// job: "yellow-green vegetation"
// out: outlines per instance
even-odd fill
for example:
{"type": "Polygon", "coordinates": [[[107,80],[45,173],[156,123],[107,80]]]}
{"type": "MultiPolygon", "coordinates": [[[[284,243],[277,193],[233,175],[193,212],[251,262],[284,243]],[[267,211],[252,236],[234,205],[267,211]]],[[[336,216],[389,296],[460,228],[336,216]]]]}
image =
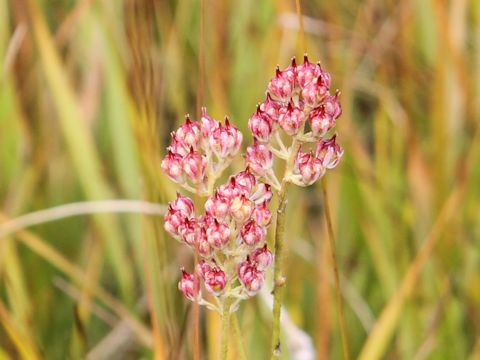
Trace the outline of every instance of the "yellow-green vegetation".
{"type": "MultiPolygon", "coordinates": [[[[343,114],[337,125],[338,140],[346,152],[339,166],[326,176],[351,358],[366,359],[480,359],[480,17],[479,0],[377,0],[301,1],[306,39],[300,35],[294,0],[203,1],[199,0],[0,0],[0,359],[133,359],[137,358],[180,359],[196,358],[218,358],[221,322],[217,314],[201,309],[199,345],[194,329],[196,311],[178,292],[179,267],[193,256],[163,231],[162,206],[175,197],[176,187],[159,170],[169,135],[189,112],[194,119],[203,103],[219,121],[226,114],[246,134],[248,118],[265,95],[264,90],[278,62],[284,68],[292,55],[301,56],[299,43],[304,41],[311,60],[320,59],[342,93],[343,114]],[[37,211],[71,203],[80,204],[50,212],[37,211]],[[115,199],[142,200],[138,202],[104,202],[115,199]]],[[[291,322],[282,324],[282,358],[291,359],[292,325],[304,330],[311,337],[318,359],[342,359],[342,342],[336,308],[335,281],[324,211],[321,183],[307,189],[289,188],[285,228],[286,245],[284,303],[291,322]]],[[[232,334],[228,352],[231,358],[264,359],[270,357],[271,317],[268,301],[259,296],[243,303],[237,317],[232,320],[232,334]]],[[[241,171],[243,159],[238,156],[231,168],[241,171]]],[[[274,231],[271,227],[268,237],[272,246],[274,231]]]]}

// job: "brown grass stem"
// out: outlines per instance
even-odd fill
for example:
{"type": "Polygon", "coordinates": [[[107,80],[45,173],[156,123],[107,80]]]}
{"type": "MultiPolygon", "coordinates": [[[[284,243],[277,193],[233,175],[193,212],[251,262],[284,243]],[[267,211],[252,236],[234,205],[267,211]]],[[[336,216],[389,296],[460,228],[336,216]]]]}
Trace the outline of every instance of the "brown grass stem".
{"type": "Polygon", "coordinates": [[[323,176],[321,183],[322,191],[324,199],[324,213],[327,226],[330,249],[334,274],[336,294],[337,306],[339,317],[339,321],[343,353],[346,360],[350,359],[346,323],[344,313],[343,296],[342,298],[340,279],[337,260],[335,238],[330,210],[326,179],[323,176]]]}

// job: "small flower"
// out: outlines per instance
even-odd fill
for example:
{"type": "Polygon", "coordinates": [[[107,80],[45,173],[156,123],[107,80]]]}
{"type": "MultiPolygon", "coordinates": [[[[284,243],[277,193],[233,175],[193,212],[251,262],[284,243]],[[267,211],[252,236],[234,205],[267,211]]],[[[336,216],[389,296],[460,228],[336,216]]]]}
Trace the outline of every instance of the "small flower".
{"type": "Polygon", "coordinates": [[[301,93],[303,101],[307,105],[311,107],[316,107],[328,93],[329,89],[324,78],[323,73],[318,76],[316,80],[312,81],[307,85],[303,89],[301,93]]]}
{"type": "Polygon", "coordinates": [[[194,205],[193,201],[189,197],[183,196],[179,193],[177,191],[177,198],[169,204],[172,210],[178,211],[183,215],[186,217],[190,218],[194,216],[194,205]]]}
{"type": "Polygon", "coordinates": [[[240,232],[241,238],[246,245],[250,246],[254,246],[260,244],[265,239],[266,233],[266,229],[263,227],[258,225],[254,220],[251,220],[245,223],[240,232]]]}
{"type": "Polygon", "coordinates": [[[264,112],[260,108],[260,106],[257,106],[257,110],[250,118],[248,122],[248,126],[254,137],[259,141],[264,142],[268,142],[272,133],[273,127],[273,123],[271,118],[264,112]]]}
{"type": "Polygon", "coordinates": [[[305,153],[300,148],[295,159],[294,169],[294,173],[299,173],[301,176],[301,180],[304,185],[310,185],[314,183],[320,177],[324,174],[325,168],[321,160],[314,156],[311,152],[305,153]]]}
{"type": "Polygon", "coordinates": [[[250,199],[256,203],[254,204],[260,204],[264,202],[269,202],[273,196],[273,194],[271,190],[271,186],[267,184],[260,182],[257,186],[257,188],[253,195],[252,195],[250,199]]]}
{"type": "Polygon", "coordinates": [[[217,220],[222,221],[228,215],[230,207],[230,199],[221,193],[217,191],[217,192],[207,200],[205,204],[205,208],[206,212],[217,219],[217,220]]]}
{"type": "Polygon", "coordinates": [[[241,145],[243,137],[240,131],[234,126],[229,123],[228,116],[225,119],[225,125],[220,124],[218,128],[213,131],[209,138],[210,145],[214,153],[220,158],[226,158],[235,155],[238,151],[241,145]]]}
{"type": "Polygon", "coordinates": [[[268,90],[272,95],[281,100],[284,101],[288,100],[291,97],[294,90],[295,78],[295,60],[293,59],[290,67],[283,71],[282,72],[277,65],[275,76],[271,80],[268,86],[268,90]]]}
{"type": "Polygon", "coordinates": [[[238,276],[241,283],[243,284],[246,291],[249,296],[253,296],[260,290],[263,285],[265,279],[265,275],[263,271],[259,270],[255,265],[251,263],[247,257],[247,260],[241,263],[238,267],[238,276]]]}
{"type": "Polygon", "coordinates": [[[278,121],[280,126],[287,134],[291,136],[296,135],[305,122],[305,113],[299,108],[293,105],[292,102],[289,102],[288,106],[281,109],[280,110],[279,120],[278,121]]]}
{"type": "Polygon", "coordinates": [[[251,173],[249,168],[247,166],[246,170],[243,171],[234,176],[235,177],[231,180],[235,180],[231,182],[238,190],[239,195],[240,194],[244,194],[245,196],[249,197],[253,189],[256,184],[256,180],[254,175],[251,173]]]}
{"type": "Polygon", "coordinates": [[[282,106],[282,104],[281,103],[277,101],[272,99],[269,93],[267,92],[266,100],[262,103],[260,105],[260,110],[264,113],[268,115],[272,121],[274,123],[278,121],[279,111],[279,110],[282,106]]]}
{"type": "Polygon", "coordinates": [[[179,226],[178,231],[180,234],[183,240],[186,244],[190,246],[194,246],[196,241],[196,238],[198,234],[198,224],[197,219],[193,218],[191,219],[185,219],[185,221],[179,226]]]}
{"type": "Polygon", "coordinates": [[[202,136],[206,139],[213,133],[213,131],[219,127],[220,123],[212,118],[209,114],[208,116],[207,109],[204,107],[202,107],[201,112],[201,118],[199,124],[202,136]]]}
{"type": "Polygon", "coordinates": [[[192,301],[198,300],[201,297],[200,292],[200,287],[198,281],[195,277],[195,275],[187,272],[182,268],[182,278],[179,282],[178,286],[179,290],[183,293],[186,298],[192,301]]]}
{"type": "Polygon", "coordinates": [[[186,123],[179,127],[175,133],[175,140],[183,144],[187,148],[194,147],[192,148],[197,149],[200,139],[200,128],[197,122],[192,122],[188,114],[186,117],[186,123]]]}
{"type": "Polygon", "coordinates": [[[266,243],[264,246],[253,251],[250,255],[250,261],[255,264],[259,270],[264,271],[272,264],[273,260],[273,255],[268,249],[266,243]]]}
{"type": "Polygon", "coordinates": [[[218,222],[217,219],[214,219],[213,223],[208,226],[206,230],[207,239],[211,246],[217,248],[221,248],[225,246],[229,242],[230,238],[230,228],[226,224],[218,222]]]}
{"type": "Polygon", "coordinates": [[[317,78],[321,73],[321,69],[319,65],[310,63],[306,54],[304,56],[304,63],[297,66],[297,82],[300,87],[303,88],[313,80],[317,78]]]}
{"type": "Polygon", "coordinates": [[[272,168],[273,164],[273,155],[266,145],[262,144],[255,140],[253,145],[248,147],[246,151],[246,163],[249,168],[259,176],[263,176],[272,168]]]}
{"type": "Polygon", "coordinates": [[[208,240],[206,230],[204,226],[202,226],[197,233],[196,244],[196,248],[200,256],[205,258],[209,258],[212,256],[214,249],[208,240]]]}
{"type": "Polygon", "coordinates": [[[183,169],[186,175],[194,184],[198,184],[204,182],[206,178],[207,160],[205,156],[196,151],[192,147],[189,153],[184,159],[183,164],[183,169]]]}
{"type": "Polygon", "coordinates": [[[272,218],[272,214],[268,207],[267,202],[268,201],[263,201],[265,202],[261,203],[255,207],[255,209],[253,213],[253,218],[256,222],[258,224],[261,226],[269,226],[271,223],[272,218]]]}
{"type": "Polygon", "coordinates": [[[183,169],[183,160],[181,156],[171,151],[170,150],[162,161],[161,168],[167,176],[175,182],[179,183],[183,183],[185,179],[183,169]]]}
{"type": "Polygon", "coordinates": [[[219,268],[215,266],[204,272],[204,275],[203,275],[205,287],[212,295],[216,296],[220,295],[223,291],[226,285],[227,281],[227,277],[224,271],[219,268]]]}
{"type": "Polygon", "coordinates": [[[317,145],[316,152],[316,156],[321,162],[324,168],[328,169],[332,169],[337,166],[343,154],[343,150],[336,142],[336,134],[331,139],[327,140],[320,140],[317,145]]]}
{"type": "Polygon", "coordinates": [[[241,224],[248,220],[252,214],[254,209],[254,203],[250,200],[243,194],[236,197],[232,200],[230,207],[230,213],[237,223],[241,224]]]}
{"type": "Polygon", "coordinates": [[[164,226],[165,230],[171,234],[174,238],[179,239],[181,238],[181,234],[180,230],[184,227],[185,223],[188,219],[186,215],[181,211],[173,209],[170,204],[164,218],[164,226]]]}

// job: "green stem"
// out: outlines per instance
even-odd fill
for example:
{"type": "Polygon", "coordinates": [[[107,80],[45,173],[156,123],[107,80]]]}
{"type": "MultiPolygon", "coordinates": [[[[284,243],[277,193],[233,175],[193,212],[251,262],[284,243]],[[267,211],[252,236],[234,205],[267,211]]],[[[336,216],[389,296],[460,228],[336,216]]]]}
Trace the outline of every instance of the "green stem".
{"type": "Polygon", "coordinates": [[[344,312],[343,298],[341,292],[341,287],[336,255],[335,239],[334,234],[328,198],[327,185],[325,178],[322,178],[322,189],[324,200],[325,213],[325,217],[327,225],[332,260],[335,280],[336,295],[339,318],[342,346],[344,357],[345,360],[349,360],[350,359],[348,342],[344,312]]]}
{"type": "Polygon", "coordinates": [[[231,318],[230,310],[231,300],[230,298],[226,298],[223,303],[222,316],[222,332],[221,336],[220,355],[220,360],[226,360],[228,355],[229,331],[230,333],[230,316],[231,318]]]}
{"type": "Polygon", "coordinates": [[[242,337],[242,335],[237,315],[234,312],[231,319],[233,323],[234,332],[235,334],[235,338],[237,350],[238,359],[241,360],[247,360],[247,356],[246,355],[242,337]]]}
{"type": "Polygon", "coordinates": [[[273,313],[272,338],[271,349],[271,359],[274,359],[280,356],[281,351],[280,344],[280,321],[281,305],[283,297],[285,281],[285,277],[283,273],[284,247],[285,219],[285,214],[287,202],[286,198],[288,186],[288,182],[283,181],[278,195],[279,197],[279,202],[277,210],[275,233],[275,251],[274,274],[274,288],[273,292],[274,296],[273,313]]]}

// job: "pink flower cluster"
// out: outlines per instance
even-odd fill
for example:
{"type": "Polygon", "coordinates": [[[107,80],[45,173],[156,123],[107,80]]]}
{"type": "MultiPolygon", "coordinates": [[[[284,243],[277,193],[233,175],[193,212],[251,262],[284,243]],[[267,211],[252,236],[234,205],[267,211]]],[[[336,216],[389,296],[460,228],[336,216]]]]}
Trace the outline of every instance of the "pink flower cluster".
{"type": "Polygon", "coordinates": [[[209,176],[216,178],[219,174],[237,153],[239,151],[243,137],[240,131],[234,126],[230,124],[228,117],[225,118],[225,123],[223,124],[217,121],[208,115],[204,107],[200,121],[192,121],[187,114],[185,123],[172,133],[172,139],[171,144],[168,148],[168,153],[161,163],[161,167],[165,174],[170,177],[173,181],[182,185],[190,189],[199,189],[200,192],[207,191],[208,186],[209,176]]]}
{"type": "Polygon", "coordinates": [[[294,167],[289,179],[293,183],[302,186],[310,185],[323,176],[326,170],[335,167],[343,153],[334,136],[329,139],[324,138],[336,125],[336,119],[342,114],[338,90],[334,95],[330,94],[331,77],[329,73],[323,70],[319,64],[311,64],[305,54],[303,64],[297,65],[294,58],[290,66],[283,70],[277,68],[276,73],[269,83],[266,100],[258,106],[256,111],[249,119],[248,126],[254,137],[254,143],[247,148],[246,157],[247,164],[258,176],[269,177],[272,170],[274,155],[287,160],[289,154],[282,141],[282,134],[278,132],[281,128],[286,136],[293,137],[300,144],[316,143],[316,150],[305,151],[300,147],[294,157],[294,167]],[[280,149],[274,147],[275,142],[279,145],[280,149]],[[304,130],[311,129],[308,133],[304,130]]]}
{"type": "Polygon", "coordinates": [[[230,294],[239,298],[243,298],[254,295],[263,285],[266,270],[272,262],[273,255],[264,244],[268,226],[270,226],[272,215],[267,205],[272,197],[270,186],[258,181],[248,168],[229,179],[228,183],[219,187],[205,202],[205,212],[199,216],[195,216],[193,201],[189,198],[178,194],[176,199],[170,203],[165,218],[165,228],[173,237],[196,250],[202,259],[196,270],[196,276],[183,270],[183,275],[178,287],[189,300],[202,299],[201,293],[202,289],[197,279],[202,280],[205,290],[215,296],[222,295],[228,282],[231,281],[231,289],[238,278],[239,286],[236,291],[230,294]]]}

